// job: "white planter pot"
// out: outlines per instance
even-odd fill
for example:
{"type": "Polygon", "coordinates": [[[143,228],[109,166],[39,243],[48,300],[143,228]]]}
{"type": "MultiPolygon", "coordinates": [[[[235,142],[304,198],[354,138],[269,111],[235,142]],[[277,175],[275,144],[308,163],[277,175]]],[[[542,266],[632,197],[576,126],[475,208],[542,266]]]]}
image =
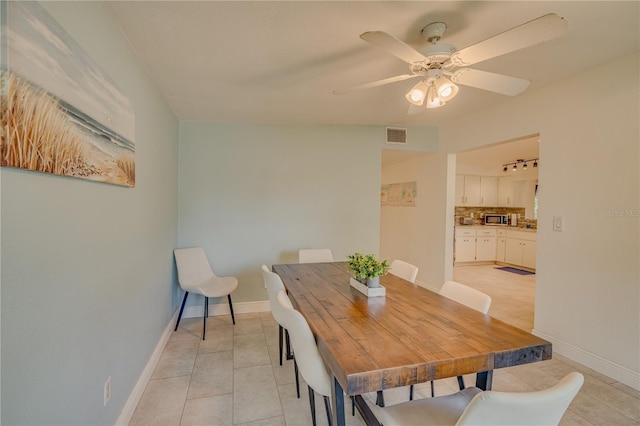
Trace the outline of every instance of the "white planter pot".
{"type": "Polygon", "coordinates": [[[368,297],[372,297],[385,296],[386,292],[385,287],[379,285],[379,287],[371,288],[354,279],[355,278],[350,278],[350,285],[360,292],[368,297]]]}

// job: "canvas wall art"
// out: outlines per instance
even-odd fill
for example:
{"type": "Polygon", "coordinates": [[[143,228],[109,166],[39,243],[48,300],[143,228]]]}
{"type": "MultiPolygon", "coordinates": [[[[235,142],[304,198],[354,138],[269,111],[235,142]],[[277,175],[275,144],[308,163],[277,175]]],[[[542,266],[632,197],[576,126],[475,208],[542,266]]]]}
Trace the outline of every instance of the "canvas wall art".
{"type": "Polygon", "coordinates": [[[135,118],[131,102],[70,35],[36,2],[12,2],[6,2],[4,21],[6,28],[2,42],[1,103],[0,165],[132,187],[135,186],[135,118]]]}
{"type": "Polygon", "coordinates": [[[416,207],[417,189],[417,182],[411,182],[397,183],[381,185],[381,206],[395,206],[416,207]]]}

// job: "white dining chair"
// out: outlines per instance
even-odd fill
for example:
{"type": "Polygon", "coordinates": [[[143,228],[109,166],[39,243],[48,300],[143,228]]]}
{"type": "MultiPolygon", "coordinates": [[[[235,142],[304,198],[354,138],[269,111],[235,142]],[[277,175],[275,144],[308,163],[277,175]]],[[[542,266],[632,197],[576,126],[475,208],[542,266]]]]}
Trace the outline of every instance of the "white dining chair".
{"type": "Polygon", "coordinates": [[[488,313],[492,301],[491,297],[484,293],[471,287],[465,285],[454,281],[446,281],[440,289],[439,294],[480,312],[484,314],[488,313]]]}
{"type": "Polygon", "coordinates": [[[238,287],[238,280],[234,277],[219,277],[214,274],[211,268],[207,257],[202,247],[175,249],[174,254],[177,268],[179,284],[185,293],[174,331],[177,331],[189,293],[195,293],[204,296],[204,309],[203,330],[202,339],[205,340],[206,328],[206,322],[208,315],[208,304],[209,298],[215,298],[227,296],[233,324],[235,324],[231,294],[238,287]]]}
{"type": "MultiPolygon", "coordinates": [[[[480,291],[466,285],[453,281],[446,281],[440,289],[439,294],[486,315],[490,308],[492,300],[490,296],[480,291]]],[[[458,376],[457,378],[460,390],[466,389],[465,388],[464,380],[462,376],[458,376]]],[[[432,398],[435,394],[433,381],[431,383],[432,398]]]]}
{"type": "Polygon", "coordinates": [[[509,426],[520,425],[524,426],[557,425],[583,384],[584,378],[581,373],[571,372],[552,387],[538,391],[517,393],[513,392],[483,391],[472,386],[454,394],[432,398],[425,398],[384,407],[372,407],[372,410],[379,421],[386,426],[401,425],[411,425],[466,426],[470,425],[491,426],[509,426]]]}
{"type": "MultiPolygon", "coordinates": [[[[285,316],[286,314],[277,299],[277,294],[281,291],[286,292],[285,288],[280,276],[270,271],[266,265],[261,266],[264,283],[267,289],[271,310],[273,316],[279,326],[279,364],[283,366],[283,351],[286,346],[286,360],[294,359],[290,349],[290,341],[288,333],[284,326],[285,316]]],[[[298,399],[300,397],[299,378],[296,372],[296,387],[298,399]]],[[[293,309],[288,298],[285,300],[289,303],[288,307],[293,309]]]]}
{"type": "Polygon", "coordinates": [[[306,320],[301,313],[291,307],[291,303],[287,295],[283,291],[279,291],[277,295],[277,299],[285,315],[284,320],[284,326],[289,332],[294,354],[294,358],[297,363],[299,371],[308,386],[310,409],[311,407],[312,424],[316,426],[315,401],[315,391],[323,396],[329,425],[331,425],[331,403],[330,399],[331,391],[331,377],[327,370],[316,345],[316,341],[306,320]]]}
{"type": "Polygon", "coordinates": [[[314,263],[333,262],[333,257],[331,249],[300,249],[298,253],[299,257],[299,263],[314,263]]]}
{"type": "MultiPolygon", "coordinates": [[[[484,293],[471,287],[465,285],[454,281],[446,281],[440,289],[439,294],[484,314],[488,313],[492,301],[491,297],[484,293]]],[[[460,390],[466,389],[465,388],[464,380],[462,376],[458,376],[457,378],[460,390]]],[[[431,391],[431,397],[435,396],[434,382],[430,381],[431,391]]],[[[413,401],[413,385],[411,385],[409,399],[413,401]]]]}
{"type": "Polygon", "coordinates": [[[407,262],[400,260],[396,259],[391,262],[390,268],[389,272],[394,275],[404,279],[414,284],[417,277],[418,271],[418,267],[407,262]]]}

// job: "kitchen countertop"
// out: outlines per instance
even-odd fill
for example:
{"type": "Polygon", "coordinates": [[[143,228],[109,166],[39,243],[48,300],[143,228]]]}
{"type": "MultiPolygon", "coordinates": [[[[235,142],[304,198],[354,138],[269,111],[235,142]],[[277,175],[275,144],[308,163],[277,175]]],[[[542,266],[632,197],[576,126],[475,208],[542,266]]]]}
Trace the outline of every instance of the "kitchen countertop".
{"type": "Polygon", "coordinates": [[[466,225],[458,224],[454,227],[466,228],[483,229],[488,229],[493,228],[498,229],[502,229],[514,231],[537,232],[536,228],[517,227],[513,227],[506,225],[481,225],[477,224],[471,225],[466,225]]]}

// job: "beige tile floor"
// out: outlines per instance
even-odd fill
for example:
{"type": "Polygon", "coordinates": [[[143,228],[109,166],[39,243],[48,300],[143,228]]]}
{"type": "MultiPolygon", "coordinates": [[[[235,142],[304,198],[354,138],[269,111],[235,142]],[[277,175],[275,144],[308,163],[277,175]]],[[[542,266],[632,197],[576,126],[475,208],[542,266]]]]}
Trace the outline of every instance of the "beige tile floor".
{"type": "MultiPolygon", "coordinates": [[[[292,360],[280,366],[278,360],[278,326],[269,312],[236,315],[236,326],[232,325],[229,317],[212,317],[207,320],[207,340],[201,341],[202,319],[183,319],[177,332],[173,332],[131,420],[132,425],[311,425],[306,384],[301,380],[301,399],[296,398],[292,360]]],[[[562,420],[561,425],[638,425],[640,420],[640,393],[628,387],[558,355],[549,361],[495,371],[493,389],[508,391],[530,391],[551,386],[570,371],[579,371],[585,375],[585,384],[562,420]]],[[[493,300],[489,314],[530,331],[533,324],[533,302],[535,275],[523,276],[495,270],[493,266],[466,266],[454,268],[454,279],[477,288],[491,295],[493,300]]],[[[407,400],[408,388],[385,390],[385,402],[389,404],[407,400]]],[[[455,379],[436,381],[436,395],[442,395],[457,391],[455,379]]],[[[318,426],[327,424],[322,398],[316,397],[318,426]]],[[[347,425],[364,425],[358,413],[354,418],[350,414],[351,408],[347,397],[347,425]]],[[[416,386],[416,397],[428,397],[429,384],[416,386]]],[[[467,377],[467,383],[472,383],[472,377],[467,377]]]]}

